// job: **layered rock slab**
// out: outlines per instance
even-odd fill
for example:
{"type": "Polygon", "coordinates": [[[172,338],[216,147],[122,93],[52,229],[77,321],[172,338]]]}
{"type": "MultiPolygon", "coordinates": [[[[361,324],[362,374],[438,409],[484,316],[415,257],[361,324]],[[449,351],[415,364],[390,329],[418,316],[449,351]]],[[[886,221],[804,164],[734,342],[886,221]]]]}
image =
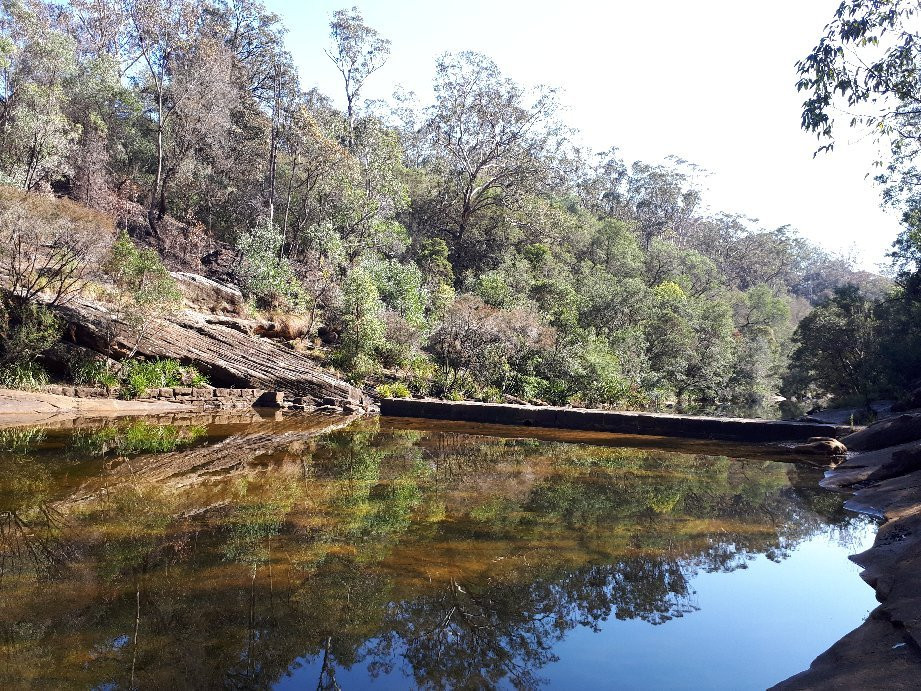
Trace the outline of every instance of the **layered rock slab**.
{"type": "Polygon", "coordinates": [[[99,352],[112,352],[125,357],[134,351],[142,356],[172,358],[199,367],[218,385],[281,391],[319,401],[330,399],[366,407],[372,404],[364,392],[326,371],[305,355],[271,340],[247,334],[194,312],[182,311],[158,321],[146,330],[135,349],[135,341],[122,329],[112,330],[112,313],[101,304],[85,300],[54,308],[67,323],[66,334],[71,341],[99,352]]]}

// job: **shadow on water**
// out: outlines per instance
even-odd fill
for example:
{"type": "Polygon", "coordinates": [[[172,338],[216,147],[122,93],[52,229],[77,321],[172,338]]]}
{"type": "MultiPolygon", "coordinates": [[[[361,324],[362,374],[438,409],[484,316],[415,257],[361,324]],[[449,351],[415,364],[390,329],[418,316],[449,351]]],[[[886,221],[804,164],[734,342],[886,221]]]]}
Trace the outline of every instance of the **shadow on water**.
{"type": "Polygon", "coordinates": [[[108,423],[74,430],[4,430],[0,438],[0,685],[8,687],[51,686],[150,688],[231,686],[244,688],[273,686],[293,674],[301,682],[332,690],[346,672],[352,685],[397,678],[398,684],[434,687],[540,686],[542,670],[558,661],[558,645],[575,629],[599,630],[610,620],[666,625],[699,610],[692,583],[699,574],[738,572],[758,556],[781,562],[804,541],[825,534],[843,542],[866,525],[843,510],[841,497],[816,488],[819,472],[763,459],[734,460],[709,447],[706,453],[488,436],[480,430],[408,428],[396,421],[311,416],[282,421],[231,420],[207,424],[108,423]]]}

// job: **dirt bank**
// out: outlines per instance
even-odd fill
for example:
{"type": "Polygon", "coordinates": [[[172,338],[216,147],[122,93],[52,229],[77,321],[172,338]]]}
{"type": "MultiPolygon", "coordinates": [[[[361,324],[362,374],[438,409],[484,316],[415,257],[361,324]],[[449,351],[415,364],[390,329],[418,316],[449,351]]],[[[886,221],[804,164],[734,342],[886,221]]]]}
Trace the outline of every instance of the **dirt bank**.
{"type": "Polygon", "coordinates": [[[875,591],[880,604],[862,625],[836,643],[813,662],[809,669],[777,685],[774,689],[917,689],[921,683],[921,411],[885,420],[842,440],[851,448],[861,448],[826,477],[822,486],[854,493],[847,507],[885,518],[872,548],[851,558],[865,570],[860,574],[875,591]]]}

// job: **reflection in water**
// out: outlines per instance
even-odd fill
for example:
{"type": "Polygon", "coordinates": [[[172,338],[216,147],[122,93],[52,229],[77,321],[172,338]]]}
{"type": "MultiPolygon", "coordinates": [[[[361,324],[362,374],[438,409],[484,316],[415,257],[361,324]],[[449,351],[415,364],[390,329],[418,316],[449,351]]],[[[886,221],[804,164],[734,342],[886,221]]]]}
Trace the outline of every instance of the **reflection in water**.
{"type": "Polygon", "coordinates": [[[557,660],[556,645],[578,626],[597,630],[607,620],[642,620],[658,626],[698,610],[691,581],[700,572],[734,572],[759,554],[780,562],[804,539],[832,532],[845,541],[857,522],[843,512],[840,497],[817,489],[815,473],[768,461],[738,461],[723,457],[385,428],[373,419],[353,423],[320,416],[285,422],[201,427],[111,426],[69,435],[9,430],[0,437],[0,685],[12,686],[138,687],[271,686],[289,674],[310,672],[319,689],[339,688],[337,676],[363,668],[366,680],[397,674],[426,687],[540,686],[542,669],[557,660]]]}

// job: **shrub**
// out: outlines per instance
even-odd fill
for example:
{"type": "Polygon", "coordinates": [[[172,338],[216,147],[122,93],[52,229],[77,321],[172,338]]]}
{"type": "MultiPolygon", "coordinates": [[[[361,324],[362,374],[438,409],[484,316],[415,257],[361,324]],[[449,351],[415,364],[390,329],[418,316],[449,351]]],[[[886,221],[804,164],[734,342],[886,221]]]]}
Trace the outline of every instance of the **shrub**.
{"type": "Polygon", "coordinates": [[[381,316],[383,304],[376,286],[370,273],[362,268],[356,268],[347,276],[343,291],[341,343],[337,355],[339,361],[344,369],[349,372],[356,381],[376,371],[377,365],[374,356],[385,342],[385,326],[381,316]]]}
{"type": "Polygon", "coordinates": [[[42,293],[51,304],[63,302],[77,293],[99,264],[99,259],[112,236],[112,219],[68,200],[0,187],[0,266],[7,277],[7,285],[12,295],[22,303],[31,302],[42,293]]]}
{"type": "Polygon", "coordinates": [[[526,366],[528,362],[553,345],[555,338],[555,331],[541,323],[539,315],[525,308],[501,310],[484,303],[478,296],[460,295],[447,310],[443,322],[429,337],[427,347],[441,367],[444,392],[458,390],[460,379],[469,375],[476,384],[505,388],[512,371],[526,366]]]}
{"type": "Polygon", "coordinates": [[[410,374],[408,384],[411,390],[415,393],[423,396],[429,394],[431,387],[432,380],[436,372],[436,367],[424,354],[413,358],[410,362],[409,367],[410,374]]]}
{"type": "Polygon", "coordinates": [[[154,320],[165,315],[181,304],[182,296],[174,280],[156,252],[150,249],[139,249],[124,231],[111,248],[104,270],[112,279],[115,286],[114,300],[115,304],[114,318],[111,326],[114,331],[117,321],[127,326],[137,345],[154,320]]]}
{"type": "Polygon", "coordinates": [[[48,384],[50,379],[46,371],[39,365],[33,362],[7,364],[0,368],[0,386],[13,389],[34,390],[48,384]]]}
{"type": "Polygon", "coordinates": [[[236,242],[236,247],[241,256],[241,263],[238,271],[241,287],[244,293],[260,308],[274,309],[303,307],[305,297],[303,288],[295,276],[290,262],[282,254],[284,238],[280,230],[266,220],[240,233],[236,242]]]}
{"type": "Polygon", "coordinates": [[[149,389],[166,387],[185,386],[200,387],[208,385],[207,379],[193,366],[182,366],[177,360],[167,359],[147,361],[130,359],[123,362],[119,375],[120,393],[123,398],[137,398],[149,389]]]}
{"type": "Polygon", "coordinates": [[[407,398],[412,394],[405,383],[401,382],[394,382],[389,384],[382,384],[377,387],[376,390],[379,395],[384,398],[407,398]]]}
{"type": "Polygon", "coordinates": [[[17,301],[5,303],[0,309],[0,364],[5,366],[26,364],[53,345],[60,338],[61,326],[59,321],[49,309],[43,305],[35,303],[21,303],[17,301]]]}
{"type": "Polygon", "coordinates": [[[480,398],[482,401],[492,403],[499,403],[503,401],[502,391],[495,387],[486,387],[481,393],[480,398]]]}
{"type": "Polygon", "coordinates": [[[369,377],[375,374],[379,371],[378,363],[370,356],[364,354],[360,354],[350,360],[337,359],[339,363],[344,365],[348,372],[347,379],[351,382],[356,384],[360,383],[369,377]]]}
{"type": "Polygon", "coordinates": [[[419,330],[398,314],[387,310],[381,315],[385,329],[385,337],[377,350],[377,356],[383,366],[388,367],[402,367],[408,365],[413,352],[417,347],[419,339],[419,330]]]}
{"type": "Polygon", "coordinates": [[[69,367],[72,380],[77,386],[102,386],[108,389],[112,389],[118,386],[118,378],[115,373],[111,371],[107,362],[99,357],[86,356],[78,357],[71,361],[69,367]]]}

